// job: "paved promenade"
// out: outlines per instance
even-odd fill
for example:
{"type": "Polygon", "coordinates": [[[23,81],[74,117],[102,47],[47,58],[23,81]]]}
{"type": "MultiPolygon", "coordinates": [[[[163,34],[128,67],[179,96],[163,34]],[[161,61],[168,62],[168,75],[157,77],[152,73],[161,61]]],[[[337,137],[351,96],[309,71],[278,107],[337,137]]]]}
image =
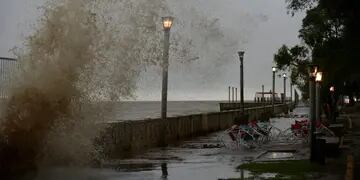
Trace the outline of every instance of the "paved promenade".
{"type": "Polygon", "coordinates": [[[351,180],[352,179],[360,179],[360,105],[356,105],[355,107],[347,108],[342,116],[342,119],[345,120],[344,124],[347,124],[348,129],[347,134],[346,134],[344,139],[345,145],[348,144],[348,146],[345,146],[344,149],[346,152],[346,168],[345,179],[351,180]]]}

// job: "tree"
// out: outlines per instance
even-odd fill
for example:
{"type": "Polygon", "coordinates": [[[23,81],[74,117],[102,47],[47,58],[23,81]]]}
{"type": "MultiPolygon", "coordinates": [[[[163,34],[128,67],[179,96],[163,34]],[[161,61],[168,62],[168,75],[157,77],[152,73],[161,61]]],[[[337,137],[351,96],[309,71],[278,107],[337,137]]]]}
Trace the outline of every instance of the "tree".
{"type": "MultiPolygon", "coordinates": [[[[275,61],[280,68],[289,68],[294,74],[299,76],[295,82],[306,81],[307,77],[306,68],[304,69],[303,65],[298,62],[305,62],[310,63],[310,58],[312,63],[319,65],[324,73],[323,85],[334,84],[340,89],[345,89],[343,85],[345,81],[352,81],[359,75],[358,71],[360,55],[360,46],[358,42],[360,42],[360,13],[359,9],[360,5],[360,0],[349,0],[345,1],[337,0],[286,0],[289,12],[293,15],[299,11],[306,11],[306,16],[303,20],[302,27],[299,31],[299,36],[305,44],[304,46],[295,46],[289,49],[285,46],[281,47],[275,56],[275,61]],[[306,61],[299,61],[303,59],[306,57],[306,61]],[[300,72],[303,72],[302,77],[300,72]]],[[[307,89],[301,87],[301,83],[298,83],[299,88],[304,90],[301,93],[306,94],[307,89]]],[[[358,89],[351,88],[356,92],[358,89]]]]}
{"type": "Polygon", "coordinates": [[[300,89],[302,93],[302,97],[306,99],[308,96],[306,89],[308,89],[308,85],[307,80],[308,79],[307,72],[307,67],[310,62],[308,56],[308,50],[306,47],[297,45],[291,48],[289,48],[285,45],[283,45],[274,56],[274,60],[276,64],[278,69],[285,71],[289,71],[291,72],[290,77],[291,83],[295,85],[300,89]]]}

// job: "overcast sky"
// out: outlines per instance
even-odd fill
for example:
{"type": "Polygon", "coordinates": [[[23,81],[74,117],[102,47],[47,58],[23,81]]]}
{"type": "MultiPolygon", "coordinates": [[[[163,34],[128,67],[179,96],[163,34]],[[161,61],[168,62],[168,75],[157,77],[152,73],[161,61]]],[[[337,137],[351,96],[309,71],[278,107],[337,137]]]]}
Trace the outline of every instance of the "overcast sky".
{"type": "MultiPolygon", "coordinates": [[[[200,56],[198,60],[192,63],[182,64],[171,58],[170,63],[168,100],[222,100],[227,99],[227,86],[239,86],[239,64],[236,49],[245,51],[245,99],[253,99],[255,91],[261,91],[261,84],[265,85],[265,91],[271,90],[271,82],[272,78],[271,69],[273,61],[273,55],[282,44],[287,44],[291,45],[301,43],[297,36],[302,22],[303,14],[299,14],[293,17],[287,14],[285,0],[168,0],[173,7],[174,16],[182,17],[182,19],[191,18],[192,13],[187,12],[188,7],[194,7],[197,13],[212,19],[218,19],[219,26],[224,36],[231,40],[238,42],[237,47],[223,50],[228,54],[223,62],[211,61],[209,57],[204,56],[200,56]]],[[[24,39],[31,31],[35,27],[32,27],[39,15],[37,8],[41,4],[42,0],[0,0],[0,56],[12,57],[12,53],[8,50],[15,46],[20,46],[24,39]]],[[[138,89],[136,93],[138,100],[160,100],[161,92],[161,75],[159,67],[150,67],[148,71],[143,73],[138,83],[138,89]]],[[[283,82],[277,79],[277,91],[283,91],[283,82]]],[[[207,52],[208,48],[197,47],[204,54],[210,54],[215,52],[207,52]]],[[[210,46],[205,43],[204,46],[210,46]]]]}

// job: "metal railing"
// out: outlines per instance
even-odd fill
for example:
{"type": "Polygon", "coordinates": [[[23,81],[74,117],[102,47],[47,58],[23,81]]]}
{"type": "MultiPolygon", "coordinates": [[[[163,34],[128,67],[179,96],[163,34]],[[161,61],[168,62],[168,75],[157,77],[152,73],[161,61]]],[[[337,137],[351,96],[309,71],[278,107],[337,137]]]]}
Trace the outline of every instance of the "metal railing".
{"type": "Polygon", "coordinates": [[[7,92],[9,88],[7,88],[13,84],[11,76],[18,67],[18,63],[16,59],[12,58],[2,57],[0,57],[0,99],[4,99],[8,98],[8,92],[7,92]]]}

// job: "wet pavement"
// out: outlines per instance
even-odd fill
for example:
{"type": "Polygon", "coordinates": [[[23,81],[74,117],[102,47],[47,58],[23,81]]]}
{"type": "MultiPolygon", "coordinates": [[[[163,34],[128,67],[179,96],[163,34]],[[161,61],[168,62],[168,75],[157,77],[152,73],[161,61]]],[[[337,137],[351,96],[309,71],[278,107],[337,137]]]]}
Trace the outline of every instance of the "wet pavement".
{"type": "MultiPolygon", "coordinates": [[[[163,149],[155,148],[127,159],[114,159],[110,161],[103,162],[101,168],[79,168],[71,167],[42,169],[39,174],[37,180],[107,180],[130,179],[128,180],[157,179],[180,180],[186,179],[209,180],[236,178],[264,179],[277,177],[277,174],[272,173],[254,174],[248,171],[236,169],[238,166],[247,162],[257,162],[277,160],[300,159],[309,159],[309,153],[308,144],[304,143],[284,143],[277,141],[272,141],[254,149],[241,148],[237,149],[230,149],[223,146],[224,138],[226,134],[222,132],[215,133],[185,141],[181,143],[172,145],[163,149]]],[[[350,122],[353,127],[345,134],[343,152],[339,157],[326,157],[325,172],[314,172],[306,179],[343,179],[346,168],[346,157],[350,154],[354,156],[355,160],[355,180],[359,177],[359,156],[360,107],[354,112],[349,112],[341,116],[344,120],[351,119],[346,124],[350,122]]],[[[304,119],[304,117],[290,118],[282,117],[269,120],[271,124],[283,130],[288,128],[293,123],[295,119],[304,119]]],[[[299,114],[308,110],[304,109],[294,113],[299,114]]]]}
{"type": "Polygon", "coordinates": [[[360,127],[360,106],[359,104],[354,107],[348,108],[347,108],[343,118],[349,121],[347,121],[348,129],[347,133],[345,134],[344,141],[345,145],[344,150],[348,156],[349,155],[350,155],[354,157],[353,168],[352,166],[351,173],[353,177],[354,175],[353,179],[360,179],[360,127]]]}
{"type": "Polygon", "coordinates": [[[62,168],[44,170],[39,179],[75,179],[104,180],[127,179],[131,180],[152,179],[169,179],[173,180],[194,179],[204,180],[224,178],[235,178],[240,177],[240,172],[236,172],[236,167],[242,163],[253,159],[262,152],[259,150],[254,150],[241,149],[234,151],[221,147],[216,147],[220,143],[218,138],[221,133],[215,133],[208,136],[195,139],[190,141],[186,141],[180,145],[163,149],[153,149],[143,154],[130,159],[115,160],[104,163],[102,168],[96,169],[84,169],[62,168]],[[204,148],[205,143],[208,146],[214,146],[204,148]]]}
{"type": "MultiPolygon", "coordinates": [[[[269,160],[273,159],[280,160],[282,159],[307,158],[307,146],[301,143],[297,144],[285,145],[278,142],[269,142],[258,148],[253,149],[249,149],[242,147],[234,149],[230,149],[223,146],[223,142],[230,140],[224,132],[217,132],[207,136],[199,137],[165,149],[154,149],[130,159],[116,161],[116,160],[106,165],[110,167],[116,167],[118,174],[124,179],[168,179],[172,180],[193,179],[205,180],[216,179],[222,179],[246,177],[251,177],[250,173],[246,171],[239,171],[237,168],[240,164],[269,156],[269,160]],[[279,150],[284,149],[291,149],[296,150],[293,152],[288,151],[284,152],[273,151],[277,146],[279,150]],[[268,154],[266,153],[268,150],[272,151],[268,154]]],[[[294,122],[295,118],[277,118],[269,120],[273,125],[283,130],[287,129],[294,122]]]]}
{"type": "MultiPolygon", "coordinates": [[[[298,154],[291,151],[271,151],[271,149],[282,146],[277,142],[269,142],[258,148],[250,149],[243,147],[235,149],[230,149],[223,146],[223,142],[230,140],[224,132],[218,132],[200,137],[161,149],[159,148],[151,149],[144,153],[131,158],[125,159],[114,160],[103,162],[101,168],[75,168],[71,167],[61,168],[42,169],[39,174],[39,180],[45,179],[58,180],[62,179],[73,180],[109,180],[126,179],[130,180],[155,179],[184,180],[185,179],[210,180],[246,177],[252,176],[246,171],[241,171],[237,169],[240,164],[255,160],[260,157],[270,159],[286,159],[299,158],[298,154]],[[266,153],[269,150],[272,152],[266,153]]],[[[293,122],[295,118],[277,118],[269,120],[273,125],[283,130],[288,128],[293,122]]],[[[279,149],[300,149],[307,150],[306,146],[293,144],[279,149]]],[[[306,109],[299,109],[297,113],[306,112],[306,109]]],[[[266,177],[272,177],[272,174],[262,174],[266,177]]],[[[300,156],[306,158],[306,152],[300,156]]]]}

